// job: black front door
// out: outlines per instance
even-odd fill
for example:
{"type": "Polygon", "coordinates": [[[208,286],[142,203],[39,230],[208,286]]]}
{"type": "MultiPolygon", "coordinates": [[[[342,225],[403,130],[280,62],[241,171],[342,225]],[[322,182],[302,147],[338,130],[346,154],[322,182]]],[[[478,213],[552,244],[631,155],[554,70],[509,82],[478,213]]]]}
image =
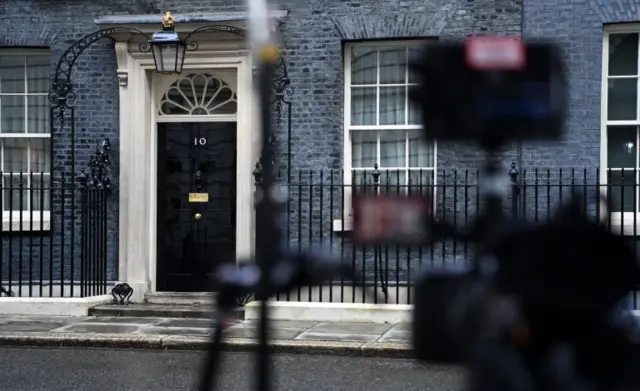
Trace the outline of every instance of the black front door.
{"type": "Polygon", "coordinates": [[[215,289],[211,282],[211,274],[215,265],[222,260],[235,260],[236,168],[236,123],[166,123],[158,124],[158,229],[157,290],[164,291],[198,292],[215,289]]]}

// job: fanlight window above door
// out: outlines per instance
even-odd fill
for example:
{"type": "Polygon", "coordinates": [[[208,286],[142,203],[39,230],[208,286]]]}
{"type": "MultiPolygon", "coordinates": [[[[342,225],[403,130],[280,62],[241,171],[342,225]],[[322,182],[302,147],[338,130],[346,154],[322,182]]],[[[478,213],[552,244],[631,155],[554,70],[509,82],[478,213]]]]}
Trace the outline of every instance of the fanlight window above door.
{"type": "Polygon", "coordinates": [[[232,91],[228,84],[221,80],[210,75],[204,74],[190,74],[182,77],[172,84],[161,98],[158,113],[159,116],[175,115],[214,115],[218,114],[227,115],[237,113],[237,97],[236,93],[232,91]]]}

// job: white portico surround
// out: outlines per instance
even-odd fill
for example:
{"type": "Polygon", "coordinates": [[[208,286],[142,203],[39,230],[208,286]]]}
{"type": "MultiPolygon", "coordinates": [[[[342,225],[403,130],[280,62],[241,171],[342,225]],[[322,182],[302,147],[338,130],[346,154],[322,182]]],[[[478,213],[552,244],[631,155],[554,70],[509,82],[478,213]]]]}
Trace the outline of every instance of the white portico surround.
{"type": "MultiPolygon", "coordinates": [[[[132,301],[141,302],[145,293],[156,290],[157,216],[157,117],[159,100],[168,84],[166,78],[155,74],[155,66],[151,53],[142,53],[138,45],[146,40],[143,36],[125,33],[114,36],[118,67],[120,110],[119,124],[120,128],[120,180],[118,188],[119,198],[119,282],[127,282],[134,290],[132,301]]],[[[190,40],[198,43],[198,49],[185,55],[183,73],[235,74],[232,85],[237,96],[237,150],[236,251],[238,257],[250,256],[252,252],[253,236],[253,167],[259,156],[260,135],[255,107],[251,57],[244,39],[228,33],[217,32],[196,34],[190,40]]],[[[244,12],[214,14],[174,14],[176,24],[175,29],[183,38],[190,32],[207,25],[218,24],[244,28],[247,17],[244,12]]],[[[134,28],[150,35],[161,27],[160,23],[161,15],[127,15],[102,17],[95,21],[101,28],[118,27],[134,28]]],[[[286,15],[285,11],[273,12],[274,21],[278,21],[286,15]]],[[[177,119],[185,121],[198,121],[197,117],[177,119]]]]}

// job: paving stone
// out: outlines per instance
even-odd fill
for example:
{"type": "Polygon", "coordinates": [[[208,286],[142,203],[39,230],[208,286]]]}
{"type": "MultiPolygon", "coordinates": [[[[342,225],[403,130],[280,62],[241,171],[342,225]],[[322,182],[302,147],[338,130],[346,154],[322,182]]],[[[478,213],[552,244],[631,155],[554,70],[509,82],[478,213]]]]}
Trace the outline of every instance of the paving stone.
{"type": "Polygon", "coordinates": [[[161,327],[176,327],[199,328],[209,328],[209,329],[213,327],[213,319],[202,319],[180,318],[175,318],[173,319],[163,319],[155,325],[161,327]]]}
{"type": "Polygon", "coordinates": [[[102,305],[91,308],[90,315],[101,317],[138,317],[161,318],[207,318],[212,319],[215,313],[212,306],[198,306],[176,305],[144,304],[135,303],[128,305],[102,305]]]}
{"type": "Polygon", "coordinates": [[[43,321],[39,322],[37,321],[17,320],[13,320],[0,325],[0,332],[44,332],[49,331],[63,327],[69,325],[69,322],[43,321]]]}
{"type": "Polygon", "coordinates": [[[132,317],[93,317],[82,321],[82,323],[88,323],[125,324],[157,324],[167,319],[164,318],[154,318],[132,317]]]}
{"type": "Polygon", "coordinates": [[[162,338],[162,346],[165,348],[196,349],[200,349],[208,347],[212,343],[212,339],[208,336],[186,335],[173,335],[162,338]]]}
{"type": "MultiPolygon", "coordinates": [[[[273,339],[281,339],[279,340],[293,339],[308,329],[304,328],[293,328],[289,329],[285,328],[273,328],[270,332],[269,336],[273,339]]],[[[224,337],[233,338],[257,338],[256,329],[253,327],[247,327],[243,328],[228,329],[224,333],[224,337]]]]}
{"type": "Polygon", "coordinates": [[[297,340],[310,340],[346,342],[373,342],[377,340],[380,336],[379,334],[343,334],[321,333],[308,331],[301,334],[294,339],[297,340]]]}
{"type": "MultiPolygon", "coordinates": [[[[212,320],[207,318],[177,318],[116,316],[94,317],[26,316],[10,316],[0,319],[0,333],[8,334],[18,332],[49,334],[53,337],[64,335],[81,336],[86,333],[88,337],[98,335],[118,337],[127,335],[154,338],[187,338],[199,338],[197,342],[201,345],[213,335],[212,320]]],[[[271,338],[279,343],[338,343],[350,343],[354,344],[374,343],[382,345],[389,344],[401,344],[406,345],[410,343],[410,324],[396,324],[350,323],[299,321],[271,321],[271,338]]],[[[235,341],[255,341],[258,321],[254,320],[238,321],[224,332],[224,336],[235,341]]]]}
{"type": "Polygon", "coordinates": [[[405,331],[410,331],[412,330],[412,326],[411,323],[401,323],[394,325],[390,330],[390,331],[394,330],[405,331]]]}
{"type": "Polygon", "coordinates": [[[138,330],[139,326],[128,325],[110,324],[96,324],[84,323],[82,324],[77,324],[62,328],[57,329],[52,332],[59,333],[79,333],[118,334],[122,334],[131,333],[138,330]]]}
{"type": "Polygon", "coordinates": [[[212,329],[200,328],[190,328],[168,327],[161,327],[152,326],[148,327],[144,327],[137,330],[135,334],[154,335],[183,335],[187,336],[189,335],[208,336],[212,335],[213,331],[212,329]]]}
{"type": "Polygon", "coordinates": [[[378,337],[390,329],[394,325],[392,324],[357,323],[335,323],[320,323],[311,328],[309,331],[315,333],[345,334],[377,334],[378,337]]]}
{"type": "MultiPolygon", "coordinates": [[[[271,327],[278,328],[293,328],[308,329],[320,323],[319,322],[309,321],[279,321],[270,321],[269,323],[271,327]]],[[[253,327],[257,327],[259,323],[258,320],[245,320],[239,324],[253,327]]]]}
{"type": "Polygon", "coordinates": [[[45,322],[66,322],[70,324],[75,323],[89,319],[91,318],[87,316],[73,316],[37,315],[21,315],[13,317],[16,320],[22,321],[45,322]]]}
{"type": "Polygon", "coordinates": [[[11,315],[4,316],[0,315],[0,325],[16,319],[18,317],[11,315]]]}
{"type": "Polygon", "coordinates": [[[403,343],[411,342],[411,332],[406,330],[397,330],[393,328],[387,332],[378,339],[378,342],[403,343]]]}

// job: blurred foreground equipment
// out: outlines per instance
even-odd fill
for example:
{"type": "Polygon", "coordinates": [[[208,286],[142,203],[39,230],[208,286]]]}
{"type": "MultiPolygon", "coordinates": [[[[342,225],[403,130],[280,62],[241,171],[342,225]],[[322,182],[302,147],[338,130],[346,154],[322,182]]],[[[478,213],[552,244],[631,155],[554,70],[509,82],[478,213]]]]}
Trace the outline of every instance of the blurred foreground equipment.
{"type": "MultiPolygon", "coordinates": [[[[461,238],[476,243],[477,252],[466,267],[439,267],[424,271],[416,280],[413,338],[417,358],[426,362],[467,364],[470,370],[469,390],[490,391],[606,391],[638,389],[639,365],[638,327],[632,315],[624,311],[620,303],[640,281],[640,268],[623,237],[613,235],[599,222],[581,213],[582,198],[574,195],[571,202],[560,207],[553,219],[542,225],[512,220],[503,214],[502,204],[507,185],[498,151],[517,140],[558,140],[562,138],[567,103],[565,73],[557,47],[548,43],[526,44],[514,38],[475,37],[462,44],[430,44],[411,66],[422,82],[412,93],[412,99],[422,108],[426,138],[440,141],[473,142],[487,154],[480,183],[485,207],[470,229],[465,230],[442,221],[434,221],[425,214],[420,218],[403,216],[417,210],[415,200],[395,200],[393,213],[381,219],[377,230],[362,228],[375,223],[363,214],[355,214],[356,237],[363,244],[396,241],[398,231],[405,238],[425,238],[417,244],[444,238],[461,238]]],[[[391,202],[379,197],[361,195],[354,210],[383,208],[391,202]]]]}
{"type": "MultiPolygon", "coordinates": [[[[477,243],[477,252],[465,268],[428,269],[416,281],[413,330],[415,354],[422,361],[442,363],[464,363],[470,367],[469,391],[618,391],[638,389],[640,373],[636,324],[618,303],[640,280],[640,269],[624,241],[577,211],[581,201],[578,197],[558,210],[556,217],[543,226],[511,221],[503,213],[502,204],[507,183],[498,152],[514,140],[561,140],[567,106],[565,72],[557,47],[546,43],[525,44],[517,38],[474,37],[462,44],[429,44],[411,67],[421,81],[411,97],[424,113],[425,137],[441,141],[474,142],[487,153],[481,185],[485,208],[468,231],[442,221],[430,223],[429,215],[433,199],[355,194],[353,240],[361,244],[400,243],[428,244],[434,239],[462,237],[477,243]]],[[[217,272],[220,286],[216,332],[199,390],[211,390],[220,361],[221,334],[237,297],[254,292],[262,304],[258,355],[257,390],[270,390],[267,298],[300,285],[315,285],[342,275],[357,279],[341,260],[320,252],[292,253],[282,246],[282,217],[286,195],[272,183],[272,166],[266,164],[264,191],[256,201],[256,259],[221,266],[217,272]]],[[[275,48],[265,35],[256,38],[261,55],[260,82],[262,140],[266,143],[271,133],[269,77],[275,48]]]]}

